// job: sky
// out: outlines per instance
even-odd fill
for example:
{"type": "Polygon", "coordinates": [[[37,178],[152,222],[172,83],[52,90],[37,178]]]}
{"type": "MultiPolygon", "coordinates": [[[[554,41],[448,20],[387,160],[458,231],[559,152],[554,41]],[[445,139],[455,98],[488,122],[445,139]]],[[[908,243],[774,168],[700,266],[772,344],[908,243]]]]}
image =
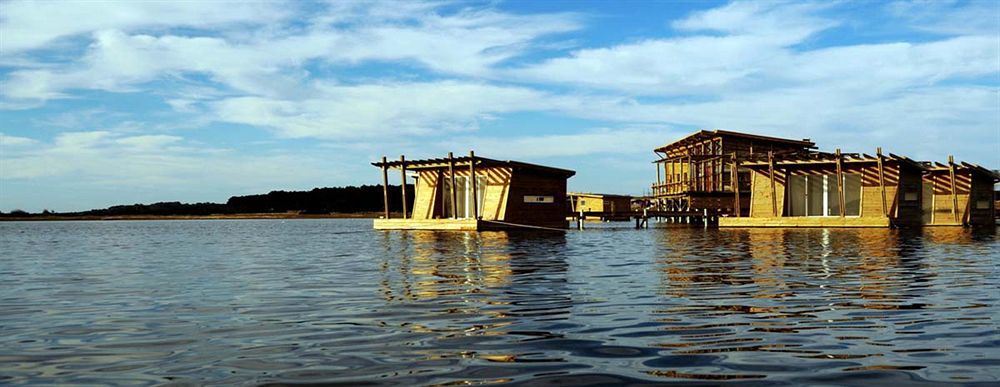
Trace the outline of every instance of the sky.
{"type": "Polygon", "coordinates": [[[874,153],[875,147],[921,160],[947,161],[947,156],[1000,169],[1000,1],[546,1],[316,2],[294,1],[78,1],[0,1],[0,210],[73,211],[158,201],[224,202],[229,196],[321,187],[380,183],[381,173],[369,163],[383,157],[417,159],[454,153],[531,162],[575,170],[569,190],[642,195],[656,178],[652,149],[700,129],[722,129],[816,141],[821,150],[874,153]]]}

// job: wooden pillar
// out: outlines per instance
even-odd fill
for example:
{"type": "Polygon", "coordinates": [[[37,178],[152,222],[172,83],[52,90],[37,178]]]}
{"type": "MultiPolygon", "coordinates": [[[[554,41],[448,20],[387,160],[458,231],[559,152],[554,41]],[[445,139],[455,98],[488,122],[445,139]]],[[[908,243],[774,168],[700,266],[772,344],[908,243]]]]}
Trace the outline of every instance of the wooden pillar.
{"type": "Polygon", "coordinates": [[[877,146],[877,162],[878,174],[881,196],[883,215],[887,217],[889,216],[888,209],[884,176],[884,168],[883,161],[882,148],[877,146]]]}
{"type": "Polygon", "coordinates": [[[772,217],[778,217],[777,208],[776,194],[775,181],[775,177],[773,155],[773,151],[768,151],[767,156],[768,157],[769,173],[770,187],[772,203],[772,217]]]}
{"type": "Polygon", "coordinates": [[[951,211],[955,222],[958,222],[959,218],[957,210],[958,203],[957,196],[957,188],[955,172],[955,168],[954,159],[953,155],[949,155],[948,159],[949,165],[950,188],[952,199],[952,204],[951,211]]]}
{"type": "Polygon", "coordinates": [[[476,175],[475,164],[475,158],[474,151],[470,151],[469,155],[470,159],[470,167],[471,191],[474,219],[479,219],[478,198],[478,192],[476,175]]]}
{"type": "Polygon", "coordinates": [[[837,185],[839,208],[839,216],[844,217],[846,213],[845,210],[845,191],[843,186],[844,180],[843,182],[842,161],[841,151],[838,147],[835,151],[836,161],[836,173],[837,185]]]}
{"type": "Polygon", "coordinates": [[[657,177],[657,181],[656,187],[653,191],[653,195],[654,197],[658,196],[661,192],[662,188],[661,176],[660,167],[660,163],[658,160],[655,164],[657,177]]]}
{"type": "Polygon", "coordinates": [[[389,201],[388,195],[389,193],[388,186],[388,175],[387,158],[383,155],[381,168],[382,170],[383,194],[384,198],[384,218],[389,220],[390,216],[389,201]]]}
{"type": "Polygon", "coordinates": [[[400,155],[401,181],[402,203],[402,215],[404,219],[408,218],[407,205],[406,180],[406,172],[405,155],[400,155]]]}
{"type": "Polygon", "coordinates": [[[733,151],[732,155],[731,176],[731,182],[732,190],[734,193],[734,217],[740,217],[740,196],[738,180],[738,168],[739,164],[737,160],[737,153],[733,151]]]}
{"type": "Polygon", "coordinates": [[[458,218],[457,209],[457,198],[456,183],[454,167],[454,157],[452,152],[448,153],[449,164],[449,168],[450,190],[449,194],[451,198],[451,208],[452,218],[458,218]]]}

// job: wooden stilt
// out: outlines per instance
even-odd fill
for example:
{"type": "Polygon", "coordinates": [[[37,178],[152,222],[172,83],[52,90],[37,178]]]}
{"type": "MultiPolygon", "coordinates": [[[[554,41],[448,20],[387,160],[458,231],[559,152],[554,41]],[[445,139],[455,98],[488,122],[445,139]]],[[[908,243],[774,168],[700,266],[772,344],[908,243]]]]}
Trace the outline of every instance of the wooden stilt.
{"type": "Polygon", "coordinates": [[[477,179],[476,178],[475,161],[476,163],[474,152],[470,150],[469,156],[470,158],[470,167],[471,191],[473,209],[474,219],[479,219],[477,179]]]}
{"type": "Polygon", "coordinates": [[[954,159],[953,155],[949,155],[948,160],[949,166],[950,188],[952,198],[952,202],[951,211],[955,222],[959,222],[959,216],[957,210],[958,205],[957,194],[957,190],[954,159]]]}
{"type": "Polygon", "coordinates": [[[836,159],[836,173],[839,209],[839,216],[844,217],[846,213],[845,210],[845,191],[843,185],[844,181],[843,179],[841,150],[838,147],[835,151],[836,159]]]}
{"type": "Polygon", "coordinates": [[[452,152],[449,152],[448,155],[449,162],[448,171],[449,171],[450,187],[449,194],[451,198],[451,208],[452,218],[458,218],[457,207],[457,198],[456,181],[454,167],[454,157],[452,152]]]}
{"type": "Polygon", "coordinates": [[[770,187],[772,203],[772,217],[778,217],[777,208],[776,192],[775,181],[774,163],[773,156],[773,151],[768,151],[767,156],[768,157],[769,173],[770,187]]]}
{"type": "Polygon", "coordinates": [[[382,158],[382,175],[383,185],[384,207],[384,218],[389,220],[390,216],[389,201],[388,194],[389,196],[388,183],[388,174],[387,159],[384,155],[382,158]]]}
{"type": "Polygon", "coordinates": [[[660,167],[660,162],[656,162],[655,164],[657,177],[656,183],[657,182],[655,189],[653,191],[653,196],[655,197],[661,195],[662,183],[660,167]]]}
{"type": "Polygon", "coordinates": [[[402,215],[404,219],[408,218],[407,202],[406,179],[406,172],[405,155],[400,155],[401,179],[402,205],[402,215]]]}
{"type": "Polygon", "coordinates": [[[882,149],[881,147],[877,147],[877,162],[878,174],[881,196],[883,215],[887,217],[889,216],[884,175],[884,171],[882,149]]]}
{"type": "Polygon", "coordinates": [[[733,213],[735,217],[740,217],[740,196],[738,180],[738,168],[739,164],[737,160],[737,153],[733,151],[732,155],[731,176],[731,184],[732,190],[734,194],[734,211],[733,213]]]}

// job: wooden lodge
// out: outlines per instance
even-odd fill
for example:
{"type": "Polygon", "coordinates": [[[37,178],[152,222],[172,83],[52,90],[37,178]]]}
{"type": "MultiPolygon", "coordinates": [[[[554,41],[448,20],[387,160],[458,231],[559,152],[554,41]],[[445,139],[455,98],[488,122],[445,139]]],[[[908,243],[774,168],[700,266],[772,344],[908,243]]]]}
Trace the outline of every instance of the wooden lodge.
{"type": "Polygon", "coordinates": [[[815,148],[815,144],[807,139],[798,140],[765,136],[720,130],[702,130],[681,139],[654,149],[658,159],[654,161],[657,171],[657,180],[652,186],[652,209],[664,211],[706,211],[714,215],[725,214],[734,216],[745,215],[750,212],[751,172],[739,165],[769,152],[780,155],[802,153],[815,148]]]}
{"type": "Polygon", "coordinates": [[[993,186],[1000,181],[1000,174],[978,165],[963,162],[956,164],[950,156],[949,163],[945,164],[926,162],[922,188],[922,223],[926,225],[993,225],[996,212],[996,199],[993,186]]]}
{"type": "Polygon", "coordinates": [[[612,221],[628,221],[632,212],[631,203],[633,197],[626,195],[620,195],[593,193],[571,192],[567,194],[569,207],[569,211],[574,214],[583,213],[590,213],[590,215],[584,215],[584,219],[589,220],[612,221]]]}
{"type": "Polygon", "coordinates": [[[908,158],[895,155],[883,156],[880,150],[873,156],[862,154],[842,154],[838,149],[835,153],[813,152],[777,157],[771,151],[759,160],[745,162],[741,165],[750,170],[751,192],[749,216],[719,218],[719,227],[888,227],[892,225],[919,225],[921,217],[921,183],[923,168],[921,164],[908,158]]]}
{"type": "Polygon", "coordinates": [[[566,195],[567,179],[574,175],[574,171],[514,161],[495,160],[476,156],[471,151],[468,156],[455,157],[450,152],[447,158],[407,160],[402,155],[398,161],[389,161],[384,157],[371,165],[382,168],[384,188],[388,186],[388,169],[398,169],[404,186],[402,218],[390,218],[388,198],[386,194],[384,218],[374,220],[374,229],[476,230],[535,227],[565,229],[568,224],[566,220],[566,195]],[[405,191],[406,179],[411,173],[416,179],[413,194],[405,191]],[[413,208],[407,210],[406,197],[410,194],[414,195],[413,208]]]}

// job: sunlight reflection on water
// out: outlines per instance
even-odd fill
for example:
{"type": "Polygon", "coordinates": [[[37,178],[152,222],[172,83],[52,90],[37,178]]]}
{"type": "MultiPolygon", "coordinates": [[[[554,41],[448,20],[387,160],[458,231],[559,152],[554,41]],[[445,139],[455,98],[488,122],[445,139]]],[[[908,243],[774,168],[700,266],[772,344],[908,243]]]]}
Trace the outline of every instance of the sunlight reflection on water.
{"type": "Polygon", "coordinates": [[[671,227],[638,230],[612,224],[564,233],[512,232],[376,232],[366,220],[306,220],[285,222],[244,220],[240,221],[178,221],[1,223],[0,300],[0,383],[294,383],[370,381],[395,384],[708,382],[837,384],[1000,381],[1000,333],[997,329],[1000,243],[995,230],[936,228],[922,230],[750,229],[711,230],[671,227]]]}

